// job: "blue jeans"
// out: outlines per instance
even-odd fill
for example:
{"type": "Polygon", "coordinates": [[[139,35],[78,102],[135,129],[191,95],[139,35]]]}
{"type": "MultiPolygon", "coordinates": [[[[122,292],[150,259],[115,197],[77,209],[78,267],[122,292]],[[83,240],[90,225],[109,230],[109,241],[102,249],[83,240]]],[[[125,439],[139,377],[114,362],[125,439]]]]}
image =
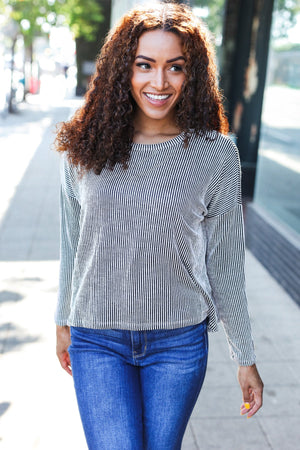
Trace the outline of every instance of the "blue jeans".
{"type": "Polygon", "coordinates": [[[206,370],[208,346],[206,320],[200,324],[181,328],[164,330],[133,331],[113,329],[92,329],[71,327],[71,345],[69,350],[78,405],[89,450],[180,450],[183,436],[189,419],[201,389],[206,370]]]}

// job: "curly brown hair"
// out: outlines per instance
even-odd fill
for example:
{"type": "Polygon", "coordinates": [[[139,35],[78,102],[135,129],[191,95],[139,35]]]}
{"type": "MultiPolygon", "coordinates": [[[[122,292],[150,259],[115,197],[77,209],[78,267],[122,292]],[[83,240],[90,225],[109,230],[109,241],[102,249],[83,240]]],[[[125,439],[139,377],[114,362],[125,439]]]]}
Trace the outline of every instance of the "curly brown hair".
{"type": "Polygon", "coordinates": [[[139,7],[128,12],[109,33],[96,62],[96,70],[85,97],[85,103],[75,114],[71,120],[60,124],[55,143],[56,149],[61,152],[67,151],[69,160],[83,170],[93,170],[98,175],[106,164],[111,170],[117,162],[127,169],[134,133],[135,102],[131,94],[131,83],[132,69],[140,36],[147,31],[159,29],[175,33],[181,38],[183,53],[186,59],[186,79],[182,89],[182,95],[176,106],[176,125],[184,133],[186,146],[192,130],[198,134],[204,135],[208,131],[214,130],[226,134],[228,130],[228,124],[222,104],[222,95],[218,87],[217,71],[214,60],[214,51],[209,39],[206,27],[201,20],[195,17],[187,5],[172,3],[159,3],[152,7],[139,7]]]}

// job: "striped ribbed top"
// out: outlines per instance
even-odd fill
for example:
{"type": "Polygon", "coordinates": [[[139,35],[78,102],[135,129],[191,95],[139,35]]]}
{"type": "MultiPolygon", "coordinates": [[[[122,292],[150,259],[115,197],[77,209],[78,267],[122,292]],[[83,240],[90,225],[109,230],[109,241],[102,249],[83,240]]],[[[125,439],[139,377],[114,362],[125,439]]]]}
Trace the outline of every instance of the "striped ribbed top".
{"type": "Polygon", "coordinates": [[[210,332],[217,330],[217,323],[220,319],[227,335],[232,357],[242,365],[252,365],[255,360],[245,289],[244,266],[244,236],[241,200],[240,165],[237,149],[229,138],[218,133],[209,133],[209,139],[192,134],[189,144],[185,149],[183,133],[164,143],[146,145],[133,143],[128,170],[117,164],[113,170],[103,169],[100,175],[90,171],[79,177],[76,168],[69,163],[65,155],[61,160],[61,254],[59,291],[56,318],[56,324],[92,328],[115,328],[131,330],[158,329],[170,329],[199,323],[207,318],[210,332]]]}

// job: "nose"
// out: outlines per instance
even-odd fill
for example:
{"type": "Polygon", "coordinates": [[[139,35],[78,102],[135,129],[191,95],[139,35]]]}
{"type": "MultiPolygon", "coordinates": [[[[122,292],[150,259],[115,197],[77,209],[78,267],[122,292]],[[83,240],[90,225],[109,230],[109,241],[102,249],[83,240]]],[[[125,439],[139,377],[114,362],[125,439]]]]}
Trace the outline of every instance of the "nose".
{"type": "Polygon", "coordinates": [[[154,74],[153,78],[152,79],[152,87],[154,87],[157,91],[161,91],[167,88],[169,84],[165,71],[161,69],[157,69],[154,74]]]}

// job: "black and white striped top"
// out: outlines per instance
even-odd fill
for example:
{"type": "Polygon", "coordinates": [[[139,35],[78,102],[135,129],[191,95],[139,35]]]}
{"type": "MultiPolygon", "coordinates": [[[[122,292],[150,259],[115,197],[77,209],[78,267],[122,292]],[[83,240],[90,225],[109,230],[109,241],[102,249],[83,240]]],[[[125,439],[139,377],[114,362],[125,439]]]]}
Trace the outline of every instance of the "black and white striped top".
{"type": "Polygon", "coordinates": [[[113,328],[136,330],[184,327],[199,323],[209,316],[209,331],[217,331],[217,323],[220,319],[227,335],[232,357],[242,365],[252,365],[255,361],[245,290],[244,265],[244,239],[240,179],[240,163],[237,149],[229,138],[214,132],[215,141],[193,135],[187,148],[183,146],[184,138],[183,133],[166,142],[147,145],[133,143],[128,169],[124,170],[118,163],[113,171],[104,168],[99,176],[92,171],[79,178],[75,167],[69,164],[66,157],[62,157],[61,186],[61,254],[59,292],[56,319],[56,324],[92,328],[113,328]]]}

